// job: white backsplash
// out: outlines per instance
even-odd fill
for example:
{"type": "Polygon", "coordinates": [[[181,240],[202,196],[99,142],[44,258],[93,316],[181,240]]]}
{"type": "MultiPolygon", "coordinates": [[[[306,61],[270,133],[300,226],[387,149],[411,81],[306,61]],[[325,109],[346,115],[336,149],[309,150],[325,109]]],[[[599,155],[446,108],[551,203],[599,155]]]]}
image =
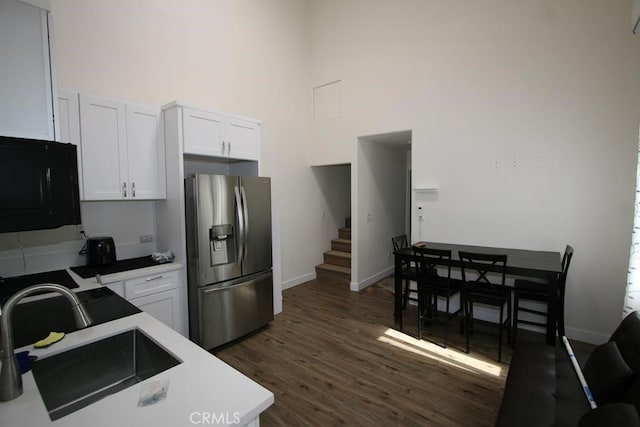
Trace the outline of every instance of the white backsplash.
{"type": "MultiPolygon", "coordinates": [[[[86,259],[78,253],[85,243],[80,234],[75,232],[73,226],[69,226],[64,229],[33,231],[0,234],[0,276],[7,277],[65,268],[71,266],[85,265],[86,259]]],[[[148,255],[156,251],[156,238],[154,208],[154,201],[127,201],[125,202],[82,202],[81,213],[84,230],[87,236],[110,236],[114,238],[118,260],[148,255]],[[148,243],[140,243],[141,235],[152,235],[155,241],[148,243]]]]}

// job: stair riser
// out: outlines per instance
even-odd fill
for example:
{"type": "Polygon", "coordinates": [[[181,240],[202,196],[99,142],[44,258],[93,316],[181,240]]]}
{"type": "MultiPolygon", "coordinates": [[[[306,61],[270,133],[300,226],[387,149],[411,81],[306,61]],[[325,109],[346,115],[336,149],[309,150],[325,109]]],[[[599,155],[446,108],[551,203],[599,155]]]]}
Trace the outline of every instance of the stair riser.
{"type": "Polygon", "coordinates": [[[346,252],[350,253],[351,251],[351,244],[339,242],[332,241],[331,246],[332,250],[337,251],[346,252]]]}
{"type": "Polygon", "coordinates": [[[316,268],[316,278],[317,282],[322,283],[323,281],[327,281],[335,283],[342,283],[348,285],[350,284],[350,275],[345,274],[336,272],[328,271],[316,268]]]}
{"type": "Polygon", "coordinates": [[[349,258],[341,257],[328,254],[324,253],[324,263],[329,264],[336,265],[349,268],[351,267],[351,259],[349,258]]]}
{"type": "Polygon", "coordinates": [[[350,230],[346,230],[340,229],[339,232],[339,237],[340,239],[351,240],[351,232],[350,230]]]}

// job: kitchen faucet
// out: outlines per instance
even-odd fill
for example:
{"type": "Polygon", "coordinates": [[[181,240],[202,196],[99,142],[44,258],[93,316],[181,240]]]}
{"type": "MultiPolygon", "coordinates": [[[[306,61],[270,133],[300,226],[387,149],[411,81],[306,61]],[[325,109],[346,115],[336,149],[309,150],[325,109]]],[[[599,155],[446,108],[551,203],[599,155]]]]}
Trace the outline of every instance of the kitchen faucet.
{"type": "Polygon", "coordinates": [[[9,401],[14,399],[22,394],[22,380],[20,371],[14,353],[14,348],[12,324],[11,317],[14,306],[23,298],[37,292],[58,292],[70,301],[76,324],[78,328],[84,328],[92,324],[93,321],[83,305],[76,295],[71,291],[65,287],[57,284],[46,283],[28,287],[16,293],[8,299],[6,303],[2,308],[2,314],[0,318],[2,358],[2,366],[0,372],[0,401],[9,401]]]}

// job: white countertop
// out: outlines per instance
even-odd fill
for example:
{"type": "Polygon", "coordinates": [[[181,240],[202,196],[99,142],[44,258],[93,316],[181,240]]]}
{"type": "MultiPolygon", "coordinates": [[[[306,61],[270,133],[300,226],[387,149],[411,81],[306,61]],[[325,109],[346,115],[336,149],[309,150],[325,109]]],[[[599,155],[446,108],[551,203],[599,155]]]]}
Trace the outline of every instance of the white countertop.
{"type": "Polygon", "coordinates": [[[72,278],[80,287],[72,290],[72,291],[77,292],[96,288],[117,282],[144,276],[158,274],[171,271],[178,270],[184,267],[183,263],[171,262],[152,266],[119,272],[101,276],[100,284],[97,280],[95,276],[90,278],[83,278],[68,267],[66,270],[72,278]]]}
{"type": "Polygon", "coordinates": [[[14,400],[0,403],[0,424],[15,427],[35,427],[48,425],[81,427],[90,426],[94,427],[157,426],[177,427],[201,424],[205,416],[209,419],[225,420],[230,424],[243,425],[253,420],[274,402],[273,393],[253,381],[144,312],[102,324],[68,334],[63,340],[45,349],[35,349],[31,346],[21,348],[41,358],[137,327],[183,362],[177,366],[52,422],[49,417],[31,371],[23,376],[23,394],[14,400]],[[141,386],[151,382],[170,379],[167,398],[149,406],[137,407],[141,386]]]}
{"type": "MultiPolygon", "coordinates": [[[[101,284],[97,281],[96,277],[83,278],[77,274],[70,268],[65,269],[78,286],[77,288],[70,289],[73,293],[99,288],[135,278],[163,273],[182,269],[185,266],[181,263],[175,262],[171,262],[148,267],[129,270],[101,276],[101,284]]],[[[49,298],[57,295],[49,293],[25,297],[18,304],[37,300],[49,298]]]]}

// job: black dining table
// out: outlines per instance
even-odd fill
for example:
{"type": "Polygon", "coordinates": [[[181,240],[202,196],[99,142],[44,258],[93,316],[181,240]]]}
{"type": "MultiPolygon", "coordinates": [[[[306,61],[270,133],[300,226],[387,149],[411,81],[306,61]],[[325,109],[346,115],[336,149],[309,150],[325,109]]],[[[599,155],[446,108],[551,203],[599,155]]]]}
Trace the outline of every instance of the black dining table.
{"type": "MultiPolygon", "coordinates": [[[[507,256],[507,275],[513,276],[545,279],[549,287],[549,296],[546,335],[547,343],[551,345],[555,344],[557,312],[556,314],[558,277],[561,270],[561,254],[557,252],[467,245],[448,243],[426,242],[418,242],[425,247],[451,251],[451,268],[461,268],[462,263],[457,253],[461,251],[466,252],[490,254],[499,254],[507,256]]],[[[404,279],[402,265],[408,261],[419,262],[421,258],[413,253],[412,248],[405,248],[394,252],[394,277],[395,281],[394,298],[394,321],[397,329],[402,330],[403,325],[402,283],[404,279]]]]}

